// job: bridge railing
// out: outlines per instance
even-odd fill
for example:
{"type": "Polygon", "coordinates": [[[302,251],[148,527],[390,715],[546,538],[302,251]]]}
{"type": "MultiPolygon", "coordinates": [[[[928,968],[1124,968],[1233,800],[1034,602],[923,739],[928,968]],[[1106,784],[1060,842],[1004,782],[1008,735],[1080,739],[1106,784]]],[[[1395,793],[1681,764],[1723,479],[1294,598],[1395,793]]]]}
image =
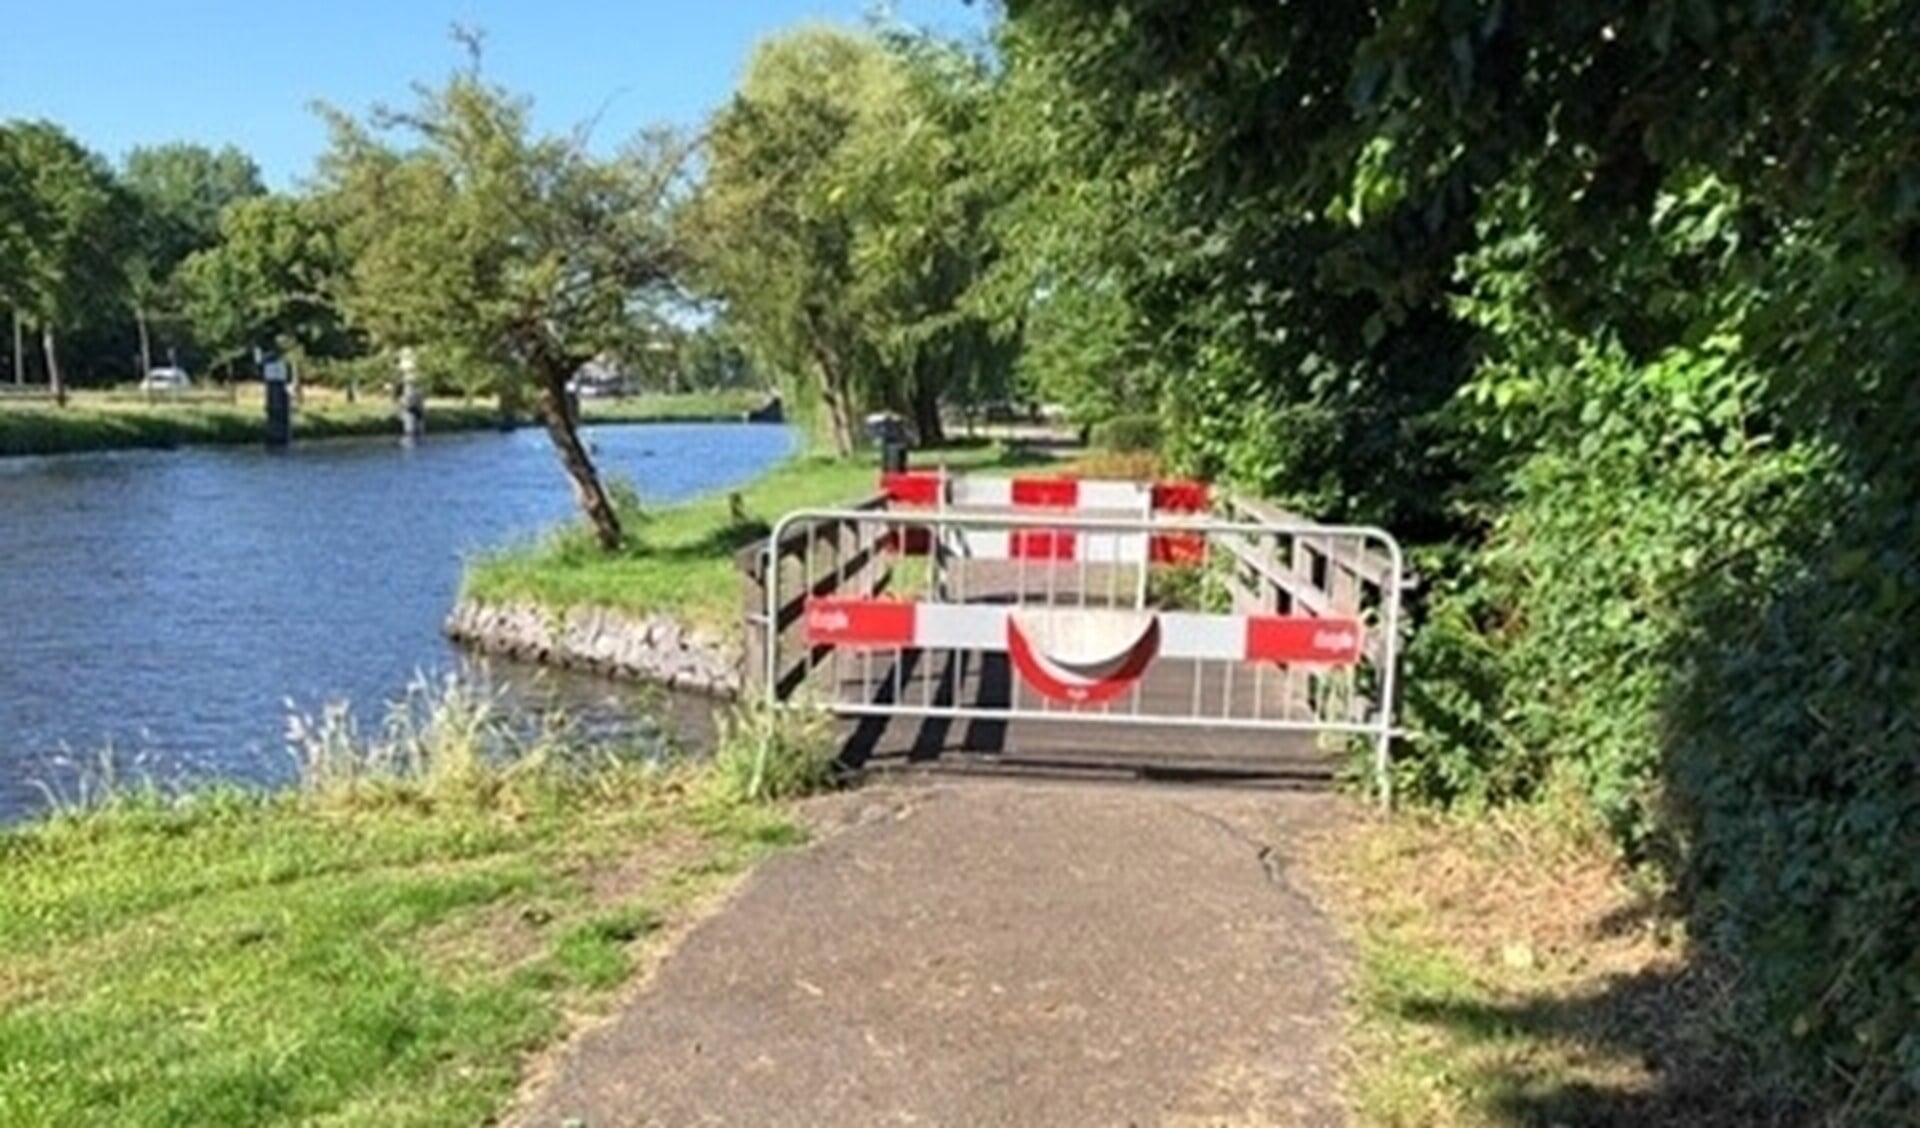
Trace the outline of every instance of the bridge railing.
{"type": "MultiPolygon", "coordinates": [[[[1362,651],[1373,670],[1384,670],[1393,660],[1393,648],[1401,641],[1387,630],[1389,603],[1397,603],[1409,580],[1378,542],[1337,534],[1299,514],[1260,500],[1230,494],[1221,507],[1232,521],[1262,529],[1259,533],[1222,537],[1216,542],[1223,559],[1225,581],[1234,613],[1357,619],[1368,626],[1362,651]]],[[[1351,720],[1375,715],[1381,687],[1377,679],[1366,682],[1338,681],[1316,671],[1299,681],[1290,709],[1310,715],[1343,714],[1351,720]]]]}
{"type": "Polygon", "coordinates": [[[887,527],[860,520],[858,514],[883,512],[889,503],[885,495],[875,495],[847,506],[848,515],[826,521],[790,526],[737,552],[736,565],[742,579],[742,613],[745,643],[745,680],[749,695],[766,692],[769,671],[781,697],[788,696],[832,650],[805,644],[803,619],[810,598],[874,598],[887,592],[893,580],[892,560],[883,543],[887,527]]]}
{"type": "Polygon", "coordinates": [[[1201,485],[974,479],[919,475],[883,482],[883,492],[851,506],[788,513],[767,539],[740,552],[748,692],[778,703],[804,695],[847,717],[1000,722],[1056,721],[1314,737],[1328,751],[1353,739],[1371,741],[1381,795],[1387,793],[1404,568],[1398,544],[1379,528],[1320,524],[1261,500],[1221,494],[1201,485]]]}

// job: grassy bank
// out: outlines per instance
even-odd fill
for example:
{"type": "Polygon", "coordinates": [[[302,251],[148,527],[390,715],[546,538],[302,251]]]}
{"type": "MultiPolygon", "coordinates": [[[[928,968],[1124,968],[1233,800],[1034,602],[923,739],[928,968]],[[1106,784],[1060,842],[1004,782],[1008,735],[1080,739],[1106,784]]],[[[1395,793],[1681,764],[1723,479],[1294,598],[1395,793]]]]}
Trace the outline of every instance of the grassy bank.
{"type": "Polygon", "coordinates": [[[472,1124],[490,1121],[509,1105],[541,1051],[598,1008],[754,859],[800,836],[777,808],[745,802],[739,753],[698,768],[608,762],[586,766],[536,747],[514,768],[489,767],[472,749],[498,723],[453,695],[427,725],[350,753],[337,721],[310,728],[308,786],[276,797],[210,794],[177,804],[137,797],[0,835],[0,1123],[11,1125],[328,1124],[472,1124]]]}
{"type": "Polygon", "coordinates": [[[1627,873],[1597,837],[1570,833],[1533,814],[1435,820],[1412,816],[1351,826],[1319,849],[1311,869],[1357,950],[1348,1031],[1355,1064],[1350,1093],[1360,1122],[1379,1125],[1740,1125],[1809,1123],[1789,1095],[1770,1091],[1738,1055],[1739,1038],[1724,1020],[1722,979],[1699,965],[1679,923],[1664,913],[1661,899],[1627,873]]]}
{"type": "MultiPolygon", "coordinates": [[[[576,527],[560,529],[536,542],[512,546],[471,563],[464,578],[463,597],[485,601],[527,601],[558,612],[577,606],[596,606],[673,615],[691,623],[725,629],[738,626],[740,590],[733,558],[738,549],[765,534],[770,523],[795,508],[849,503],[873,494],[878,482],[877,464],[868,459],[842,460],[811,456],[793,459],[737,491],[747,520],[737,520],[727,494],[712,495],[680,505],[628,514],[629,544],[618,553],[604,554],[576,527]]],[[[991,445],[916,453],[916,466],[943,463],[954,469],[1008,468],[1033,461],[991,445]]]]}
{"type": "MultiPolygon", "coordinates": [[[[64,410],[47,401],[0,398],[0,457],[116,449],[171,448],[176,446],[256,443],[262,440],[264,411],[257,385],[241,390],[236,402],[196,398],[188,402],[149,401],[132,392],[78,392],[64,410]]],[[[695,393],[584,401],[583,414],[589,423],[623,423],[735,419],[758,398],[750,393],[695,393]]],[[[392,404],[380,396],[363,396],[350,404],[338,393],[314,388],[294,417],[295,440],[399,434],[392,404]]],[[[489,429],[497,425],[497,412],[488,402],[434,399],[427,403],[427,433],[489,429]]]]}

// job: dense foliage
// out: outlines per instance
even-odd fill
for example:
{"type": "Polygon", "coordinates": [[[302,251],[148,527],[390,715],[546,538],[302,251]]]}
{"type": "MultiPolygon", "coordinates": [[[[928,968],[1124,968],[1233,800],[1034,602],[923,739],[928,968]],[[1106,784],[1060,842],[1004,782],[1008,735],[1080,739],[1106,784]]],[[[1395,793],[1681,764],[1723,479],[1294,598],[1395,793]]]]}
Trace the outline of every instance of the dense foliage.
{"type": "Polygon", "coordinates": [[[1849,1117],[1890,1120],[1920,1096],[1920,808],[1920,511],[1912,434],[1919,423],[1920,78],[1900,57],[1920,14],[1913,4],[1572,4],[1206,5],[1160,0],[1099,4],[1013,3],[1009,70],[1047,84],[1073,169],[1048,173],[1062,197],[1111,202],[1088,219],[1147,252],[1108,258],[1098,285],[1108,304],[1083,332],[1151,378],[1180,460],[1426,541],[1430,595],[1411,659],[1403,793],[1480,802],[1557,793],[1596,812],[1633,850],[1678,878],[1702,935],[1739,967],[1754,1050],[1804,1097],[1834,1097],[1849,1117]]]}
{"type": "Polygon", "coordinates": [[[0,201],[7,209],[0,217],[0,297],[17,312],[28,312],[40,329],[47,382],[55,395],[64,398],[66,384],[58,338],[99,314],[103,295],[116,292],[123,283],[123,253],[127,245],[126,200],[105,163],[49,122],[15,122],[0,129],[0,201]]]}

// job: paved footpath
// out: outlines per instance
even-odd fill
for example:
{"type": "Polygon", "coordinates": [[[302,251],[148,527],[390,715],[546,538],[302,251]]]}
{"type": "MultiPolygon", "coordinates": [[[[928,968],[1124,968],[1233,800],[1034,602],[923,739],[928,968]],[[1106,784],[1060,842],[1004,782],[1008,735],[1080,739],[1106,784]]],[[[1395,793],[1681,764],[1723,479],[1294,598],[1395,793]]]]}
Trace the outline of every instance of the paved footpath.
{"type": "Polygon", "coordinates": [[[879,784],[817,806],[818,842],[765,863],[723,910],[694,929],[616,1019],[581,1036],[516,1119],[524,1125],[967,1125],[1336,1124],[1342,1119],[1335,1095],[1341,950],[1329,923],[1289,877],[1288,861],[1300,835],[1339,817],[1337,800],[1316,795],[1161,786],[963,779],[879,784]]]}

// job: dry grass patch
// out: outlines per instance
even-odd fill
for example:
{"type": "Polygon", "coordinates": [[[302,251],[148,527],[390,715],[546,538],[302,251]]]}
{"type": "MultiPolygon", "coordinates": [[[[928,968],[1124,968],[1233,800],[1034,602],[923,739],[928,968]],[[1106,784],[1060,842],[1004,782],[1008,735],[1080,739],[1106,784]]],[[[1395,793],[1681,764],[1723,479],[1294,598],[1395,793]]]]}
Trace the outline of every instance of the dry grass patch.
{"type": "Polygon", "coordinates": [[[1569,831],[1533,814],[1447,819],[1411,817],[1349,824],[1319,839],[1311,853],[1311,875],[1360,954],[1351,995],[1351,1100],[1361,1122],[1386,1125],[1613,1124],[1746,1125],[1800,1123],[1796,1110],[1782,1103],[1743,1067],[1732,1032],[1723,1025],[1726,980],[1703,965],[1658,891],[1635,877],[1597,837],[1569,831]]]}

